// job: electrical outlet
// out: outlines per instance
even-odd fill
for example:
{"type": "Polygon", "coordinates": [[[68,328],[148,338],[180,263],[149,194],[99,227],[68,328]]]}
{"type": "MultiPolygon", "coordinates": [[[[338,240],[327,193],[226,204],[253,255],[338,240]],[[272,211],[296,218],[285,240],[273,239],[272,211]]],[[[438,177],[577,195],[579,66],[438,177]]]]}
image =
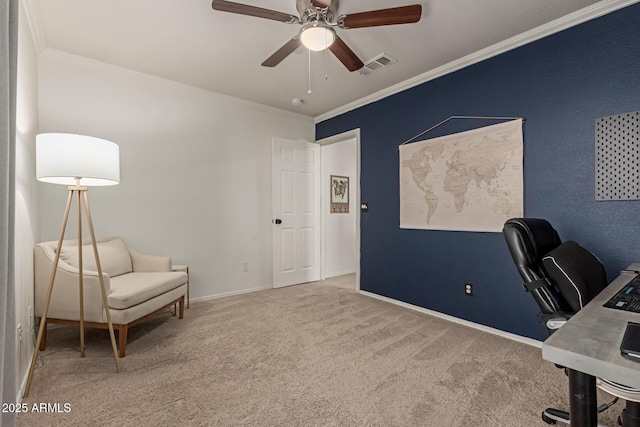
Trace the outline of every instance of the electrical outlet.
{"type": "Polygon", "coordinates": [[[17,327],[17,338],[19,343],[23,342],[22,341],[22,328],[21,324],[18,324],[17,327]]]}
{"type": "Polygon", "coordinates": [[[244,262],[242,268],[243,270],[241,271],[245,272],[249,271],[249,264],[248,262],[244,262]]]}
{"type": "Polygon", "coordinates": [[[28,328],[31,329],[33,328],[34,315],[32,306],[29,306],[28,309],[28,328]]]}
{"type": "Polygon", "coordinates": [[[465,295],[469,296],[473,296],[473,285],[470,283],[465,283],[465,295]]]}

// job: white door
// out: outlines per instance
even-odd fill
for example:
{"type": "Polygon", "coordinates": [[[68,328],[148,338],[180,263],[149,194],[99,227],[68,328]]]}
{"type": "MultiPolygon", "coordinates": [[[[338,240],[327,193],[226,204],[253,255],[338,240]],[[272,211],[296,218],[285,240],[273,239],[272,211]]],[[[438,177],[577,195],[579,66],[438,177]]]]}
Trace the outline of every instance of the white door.
{"type": "Polygon", "coordinates": [[[320,280],[320,146],[306,141],[273,138],[272,147],[272,195],[273,263],[273,287],[280,287],[320,280]]]}

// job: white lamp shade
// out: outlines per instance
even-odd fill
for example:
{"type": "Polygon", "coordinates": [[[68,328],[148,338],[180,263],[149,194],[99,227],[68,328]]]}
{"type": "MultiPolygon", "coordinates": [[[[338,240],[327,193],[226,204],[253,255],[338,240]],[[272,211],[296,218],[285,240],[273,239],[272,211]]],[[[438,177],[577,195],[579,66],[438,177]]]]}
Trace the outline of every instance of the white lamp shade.
{"type": "Polygon", "coordinates": [[[37,134],[36,141],[36,171],[37,179],[44,182],[65,185],[76,185],[76,178],[80,178],[80,185],[87,186],[102,186],[115,185],[119,183],[119,148],[117,144],[103,139],[75,134],[51,133],[37,134]]]}
{"type": "Polygon", "coordinates": [[[321,51],[326,49],[334,43],[335,39],[335,31],[331,28],[321,23],[316,22],[307,25],[301,29],[300,36],[301,43],[310,50],[315,51],[321,51]]]}

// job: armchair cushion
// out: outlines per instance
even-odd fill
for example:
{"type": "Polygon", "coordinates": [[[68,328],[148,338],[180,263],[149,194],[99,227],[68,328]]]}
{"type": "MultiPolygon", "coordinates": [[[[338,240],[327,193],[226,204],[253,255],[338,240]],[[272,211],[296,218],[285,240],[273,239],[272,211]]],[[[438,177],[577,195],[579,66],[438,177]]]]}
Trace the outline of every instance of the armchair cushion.
{"type": "MultiPolygon", "coordinates": [[[[118,238],[97,243],[98,252],[103,273],[107,273],[111,277],[113,277],[132,272],[133,268],[130,254],[128,249],[124,242],[118,238]]],[[[79,267],[79,259],[77,245],[62,245],[60,253],[60,258],[67,263],[77,268],[79,267]]],[[[82,245],[83,269],[89,271],[97,271],[92,244],[82,245]]]]}
{"type": "Polygon", "coordinates": [[[185,283],[185,274],[181,272],[135,272],[123,275],[111,279],[111,292],[108,296],[108,303],[110,308],[115,309],[127,309],[143,302],[154,298],[160,295],[179,287],[185,283]]]}
{"type": "Polygon", "coordinates": [[[171,258],[164,256],[154,256],[145,254],[129,249],[129,253],[131,257],[132,264],[134,272],[168,272],[172,271],[171,266],[171,258]]]}

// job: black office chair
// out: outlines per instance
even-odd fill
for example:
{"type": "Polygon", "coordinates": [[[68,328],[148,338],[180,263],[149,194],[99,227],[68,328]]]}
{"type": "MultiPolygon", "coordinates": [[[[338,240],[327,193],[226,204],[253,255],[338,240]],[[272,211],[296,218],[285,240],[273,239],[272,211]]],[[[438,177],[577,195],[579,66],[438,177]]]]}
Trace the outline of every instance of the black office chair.
{"type": "MultiPolygon", "coordinates": [[[[523,288],[533,296],[540,309],[539,320],[547,329],[549,335],[559,328],[603,289],[608,284],[604,267],[594,255],[574,242],[569,241],[562,243],[557,232],[547,220],[532,218],[513,218],[506,221],[502,230],[508,248],[519,272],[524,281],[523,288]]],[[[598,409],[599,413],[609,408],[620,398],[627,400],[626,407],[617,422],[625,427],[640,427],[640,391],[622,385],[598,378],[595,383],[601,389],[615,397],[612,402],[602,405],[598,409]]],[[[558,421],[568,423],[570,418],[568,412],[548,407],[542,414],[542,419],[549,424],[554,424],[558,421]]]]}

